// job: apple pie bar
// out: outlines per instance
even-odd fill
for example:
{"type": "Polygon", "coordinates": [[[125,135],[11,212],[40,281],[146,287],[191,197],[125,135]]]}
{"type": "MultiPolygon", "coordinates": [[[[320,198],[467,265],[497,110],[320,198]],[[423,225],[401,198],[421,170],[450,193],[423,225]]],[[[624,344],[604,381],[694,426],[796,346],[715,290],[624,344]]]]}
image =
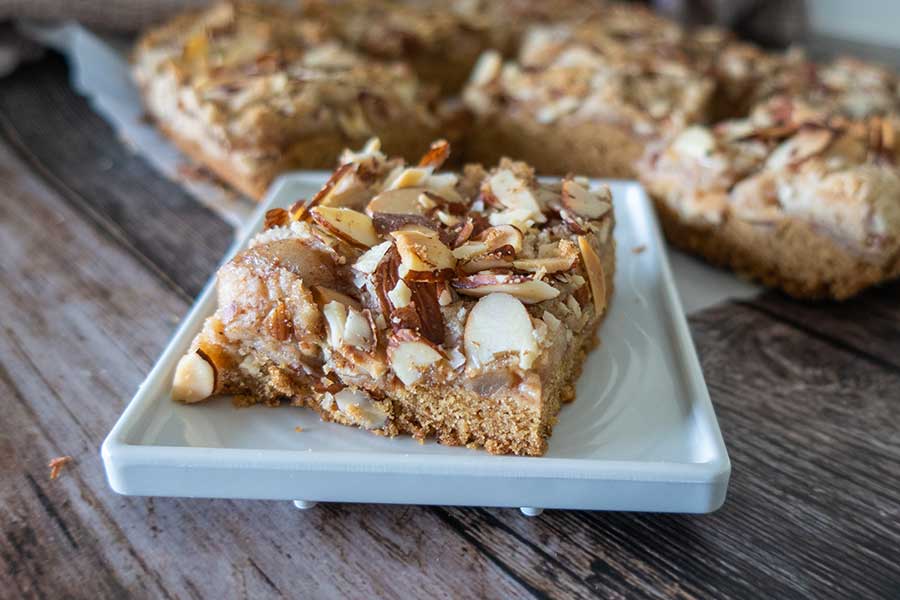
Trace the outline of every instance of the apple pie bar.
{"type": "Polygon", "coordinates": [[[416,165],[384,155],[376,138],[358,152],[345,151],[329,180],[314,197],[267,213],[265,230],[219,271],[217,278],[218,306],[175,369],[173,399],[191,404],[218,394],[235,394],[243,403],[289,404],[313,408],[324,420],[364,428],[381,435],[409,434],[421,440],[430,436],[444,444],[482,447],[492,453],[543,455],[561,404],[574,399],[576,379],[610,301],[615,265],[614,219],[610,189],[571,175],[551,183],[539,182],[527,164],[503,158],[493,169],[469,164],[459,173],[438,171],[451,152],[446,141],[435,142],[416,165]]]}
{"type": "Polygon", "coordinates": [[[406,64],[378,61],[355,52],[333,37],[327,25],[271,3],[229,2],[214,5],[206,10],[184,14],[144,35],[134,51],[134,75],[142,92],[146,108],[160,129],[188,156],[213,170],[219,177],[253,198],[260,198],[276,174],[291,168],[334,168],[333,160],[345,146],[363,144],[370,136],[379,135],[388,151],[411,158],[421,154],[442,128],[434,107],[434,93],[430,86],[423,85],[406,64]]]}
{"type": "Polygon", "coordinates": [[[748,118],[724,121],[712,128],[694,126],[648,149],[640,168],[642,180],[655,201],[668,239],[676,245],[799,298],[847,298],[872,285],[900,276],[900,172],[898,164],[897,118],[875,114],[883,105],[874,93],[864,97],[830,93],[831,103],[813,105],[788,96],[777,96],[757,107],[748,118]],[[847,117],[850,112],[871,113],[863,118],[847,117]]]}

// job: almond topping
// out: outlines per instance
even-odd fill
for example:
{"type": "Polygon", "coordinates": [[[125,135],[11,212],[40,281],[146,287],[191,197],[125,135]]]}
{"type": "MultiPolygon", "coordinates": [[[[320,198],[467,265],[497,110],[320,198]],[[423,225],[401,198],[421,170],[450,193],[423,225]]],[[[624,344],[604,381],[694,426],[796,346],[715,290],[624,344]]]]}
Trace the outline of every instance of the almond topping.
{"type": "Polygon", "coordinates": [[[267,230],[276,227],[280,227],[288,225],[290,221],[290,216],[285,208],[274,208],[267,211],[264,218],[264,229],[267,230]]]}
{"type": "Polygon", "coordinates": [[[568,271],[575,265],[575,257],[569,256],[560,256],[558,257],[549,257],[529,259],[522,259],[513,261],[512,266],[518,270],[533,272],[543,271],[545,273],[552,273],[568,271]]]}
{"type": "Polygon", "coordinates": [[[562,184],[562,192],[561,201],[564,207],[576,214],[587,219],[597,219],[609,212],[612,207],[610,203],[611,195],[608,187],[604,187],[595,192],[590,191],[571,179],[565,179],[562,184]]]}
{"type": "Polygon", "coordinates": [[[499,356],[517,355],[519,366],[527,370],[532,366],[538,350],[531,318],[520,300],[506,293],[490,293],[479,300],[472,309],[467,318],[464,331],[464,345],[466,357],[472,366],[476,368],[489,363],[499,356]]]}
{"type": "Polygon", "coordinates": [[[593,299],[596,316],[602,315],[606,307],[606,282],[604,270],[601,260],[594,249],[588,237],[584,236],[578,236],[578,243],[585,269],[587,273],[593,299]]]}
{"type": "Polygon", "coordinates": [[[368,248],[381,242],[374,228],[371,218],[360,212],[347,208],[339,208],[320,206],[316,206],[309,211],[315,222],[328,232],[354,246],[368,248]]]}
{"type": "Polygon", "coordinates": [[[834,136],[830,130],[821,128],[802,129],[795,135],[784,142],[773,151],[767,160],[766,165],[772,169],[780,169],[797,164],[824,151],[830,143],[834,136]]]}
{"type": "Polygon", "coordinates": [[[172,394],[173,400],[185,403],[194,403],[205,399],[214,394],[217,387],[217,372],[213,364],[201,350],[189,353],[182,357],[177,364],[174,376],[172,394]]]}
{"type": "Polygon", "coordinates": [[[521,211],[528,214],[528,218],[538,223],[546,223],[546,218],[543,213],[534,192],[528,182],[518,177],[510,169],[501,169],[489,177],[483,185],[482,192],[485,196],[495,200],[508,209],[521,211]]]}
{"type": "Polygon", "coordinates": [[[559,290],[545,282],[536,280],[528,276],[506,273],[494,273],[484,271],[454,280],[450,283],[460,294],[479,297],[496,292],[502,292],[513,296],[527,304],[531,304],[555,298],[560,294],[559,290]]]}
{"type": "Polygon", "coordinates": [[[371,350],[373,346],[374,336],[367,318],[363,313],[352,308],[348,311],[342,337],[345,343],[365,351],[371,350]]]}
{"type": "Polygon", "coordinates": [[[339,348],[343,343],[343,333],[346,327],[347,315],[347,306],[340,302],[336,301],[330,301],[323,308],[323,314],[327,323],[329,345],[333,348],[339,348]]]}
{"type": "Polygon", "coordinates": [[[360,256],[352,266],[353,269],[366,274],[372,274],[381,262],[388,250],[392,245],[391,241],[386,241],[372,247],[360,256]]]}
{"type": "Polygon", "coordinates": [[[395,333],[390,339],[388,349],[388,355],[391,367],[398,379],[406,386],[411,386],[419,380],[427,369],[442,359],[443,357],[434,347],[414,332],[407,330],[402,330],[395,333]]]}
{"type": "Polygon", "coordinates": [[[451,150],[450,145],[447,141],[442,139],[432,143],[428,152],[423,156],[419,162],[419,167],[429,167],[433,170],[440,168],[450,155],[451,150]]]}
{"type": "Polygon", "coordinates": [[[401,260],[401,267],[408,271],[417,271],[421,272],[440,271],[454,268],[456,264],[456,259],[448,247],[442,243],[435,232],[429,235],[420,231],[402,230],[391,234],[395,241],[401,260]]]}
{"type": "Polygon", "coordinates": [[[386,190],[378,194],[370,201],[366,207],[366,213],[373,217],[376,213],[399,214],[424,215],[426,211],[419,201],[419,196],[426,190],[422,187],[406,187],[408,188],[386,190]]]}

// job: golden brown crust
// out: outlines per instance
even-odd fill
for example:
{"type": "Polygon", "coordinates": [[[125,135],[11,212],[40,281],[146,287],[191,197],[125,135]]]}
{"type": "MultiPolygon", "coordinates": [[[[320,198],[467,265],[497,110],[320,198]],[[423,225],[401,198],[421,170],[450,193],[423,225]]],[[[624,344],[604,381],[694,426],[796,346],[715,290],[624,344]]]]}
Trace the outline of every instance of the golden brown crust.
{"type": "Polygon", "coordinates": [[[777,287],[793,297],[808,300],[830,298],[840,300],[850,298],[866,288],[896,277],[900,276],[900,256],[894,255],[881,264],[872,263],[844,248],[831,237],[818,231],[809,223],[796,219],[786,219],[775,225],[757,225],[731,218],[716,226],[686,223],[664,202],[654,199],[659,217],[668,240],[677,247],[698,254],[715,265],[729,268],[741,275],[761,282],[766,286],[777,287]]]}

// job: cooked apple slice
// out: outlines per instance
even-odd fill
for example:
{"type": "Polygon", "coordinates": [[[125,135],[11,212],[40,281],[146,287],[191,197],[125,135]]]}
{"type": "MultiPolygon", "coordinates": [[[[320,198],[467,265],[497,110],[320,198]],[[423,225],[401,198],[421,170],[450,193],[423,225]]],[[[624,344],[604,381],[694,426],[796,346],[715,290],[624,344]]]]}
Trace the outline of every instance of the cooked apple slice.
{"type": "Polygon", "coordinates": [[[418,334],[409,330],[400,330],[391,337],[388,347],[389,362],[395,374],[405,386],[410,386],[416,383],[422,376],[425,370],[444,358],[434,347],[418,334]]]}
{"type": "Polygon", "coordinates": [[[578,236],[578,243],[585,269],[587,273],[594,304],[595,311],[597,316],[602,315],[606,307],[606,284],[605,275],[602,263],[600,259],[587,236],[578,236]]]}
{"type": "Polygon", "coordinates": [[[185,355],[177,362],[173,383],[172,398],[176,401],[186,403],[192,403],[204,400],[215,393],[217,382],[217,372],[212,362],[199,350],[185,355]]]}
{"type": "Polygon", "coordinates": [[[381,241],[374,228],[371,218],[365,214],[352,209],[317,206],[309,210],[313,220],[324,229],[330,233],[354,246],[367,248],[377,245],[381,241]]]}
{"type": "Polygon", "coordinates": [[[517,355],[520,367],[526,369],[531,368],[538,351],[531,319],[525,307],[519,299],[506,293],[490,293],[479,300],[472,309],[467,318],[464,331],[464,347],[467,358],[471,365],[476,368],[488,364],[500,356],[517,355]]]}
{"type": "Polygon", "coordinates": [[[543,281],[536,280],[529,276],[507,273],[493,273],[482,271],[482,272],[453,280],[450,284],[461,294],[478,297],[484,296],[496,292],[506,293],[515,297],[525,303],[530,304],[552,299],[559,295],[559,290],[543,281]]]}
{"type": "Polygon", "coordinates": [[[591,192],[573,179],[565,179],[562,183],[562,190],[561,201],[564,207],[576,214],[587,219],[598,219],[611,210],[611,195],[607,186],[595,192],[591,192]]]}

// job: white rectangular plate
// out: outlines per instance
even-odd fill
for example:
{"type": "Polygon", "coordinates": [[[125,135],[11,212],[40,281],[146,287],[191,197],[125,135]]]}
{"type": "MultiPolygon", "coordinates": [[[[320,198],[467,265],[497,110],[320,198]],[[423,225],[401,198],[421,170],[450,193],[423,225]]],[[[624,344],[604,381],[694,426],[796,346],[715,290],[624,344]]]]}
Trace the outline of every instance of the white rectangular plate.
{"type": "MultiPolygon", "coordinates": [[[[602,344],[590,354],[577,387],[577,401],[563,407],[545,457],[494,456],[480,450],[419,443],[408,437],[385,438],[354,428],[322,422],[314,412],[296,407],[235,409],[227,397],[188,407],[171,401],[170,388],[175,365],[216,305],[215,289],[209,284],[103,444],[102,453],[110,486],[119,493],[135,495],[272,499],[318,501],[496,506],[703,513],[713,511],[724,502],[731,467],[673,281],[655,215],[643,189],[634,182],[610,181],[615,204],[618,251],[615,294],[600,333],[602,344]]],[[[310,197],[325,182],[325,173],[307,172],[285,175],[275,183],[227,259],[246,245],[247,237],[261,229],[265,210],[310,197]]]]}

